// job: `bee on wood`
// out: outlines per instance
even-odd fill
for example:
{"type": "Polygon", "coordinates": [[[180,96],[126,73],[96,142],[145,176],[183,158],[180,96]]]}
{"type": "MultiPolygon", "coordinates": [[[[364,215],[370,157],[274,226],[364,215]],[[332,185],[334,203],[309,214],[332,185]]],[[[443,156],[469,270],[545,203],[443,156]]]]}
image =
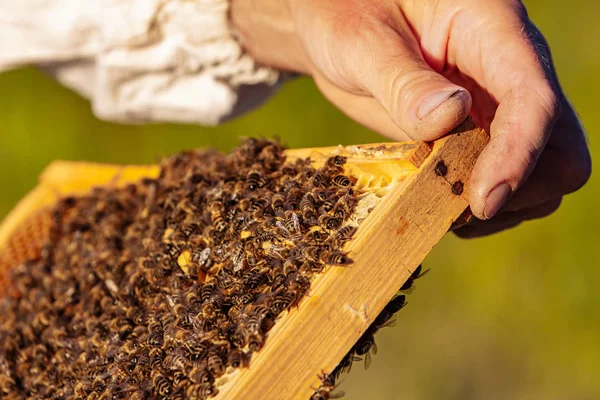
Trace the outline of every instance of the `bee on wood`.
{"type": "Polygon", "coordinates": [[[224,374],[226,369],[223,360],[219,354],[215,350],[211,350],[208,354],[207,359],[207,368],[210,373],[215,377],[219,377],[224,374]]]}
{"type": "Polygon", "coordinates": [[[422,272],[422,267],[420,264],[402,286],[399,291],[410,294],[414,289],[414,281],[422,277],[427,274],[430,270],[431,269],[428,269],[422,272]]]}
{"type": "Polygon", "coordinates": [[[228,353],[227,362],[227,366],[229,366],[236,369],[242,367],[247,367],[249,363],[249,357],[245,353],[238,349],[231,349],[228,353]]]}
{"type": "Polygon", "coordinates": [[[346,253],[345,253],[337,251],[336,252],[330,253],[325,260],[327,264],[332,265],[341,266],[345,266],[349,265],[353,263],[352,259],[349,258],[346,253]]]}
{"type": "Polygon", "coordinates": [[[368,329],[361,337],[357,342],[354,347],[355,354],[358,356],[364,356],[365,368],[366,370],[370,367],[372,359],[370,353],[377,354],[377,347],[374,338],[372,329],[368,329]]]}
{"type": "Polygon", "coordinates": [[[332,374],[327,374],[323,373],[318,376],[321,380],[321,387],[317,388],[309,400],[322,400],[335,399],[343,397],[346,394],[342,391],[335,393],[331,393],[336,389],[335,378],[332,374]]]}
{"type": "Polygon", "coordinates": [[[346,225],[338,230],[338,231],[335,235],[337,239],[343,242],[350,240],[356,232],[358,228],[354,226],[346,225]]]}
{"type": "Polygon", "coordinates": [[[337,380],[342,373],[347,373],[351,371],[351,367],[353,362],[361,361],[362,359],[356,355],[354,351],[354,346],[344,357],[340,363],[333,371],[330,375],[337,381],[337,380]]]}

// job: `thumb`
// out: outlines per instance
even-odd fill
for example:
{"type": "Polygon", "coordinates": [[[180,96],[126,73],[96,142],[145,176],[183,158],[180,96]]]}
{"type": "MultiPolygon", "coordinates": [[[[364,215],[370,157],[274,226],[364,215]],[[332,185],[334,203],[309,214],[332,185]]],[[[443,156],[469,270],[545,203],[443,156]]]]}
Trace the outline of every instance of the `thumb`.
{"type": "Polygon", "coordinates": [[[379,36],[371,40],[369,46],[364,48],[364,58],[371,61],[365,65],[357,67],[357,78],[364,88],[377,99],[397,126],[415,140],[431,140],[439,138],[460,124],[469,114],[472,102],[471,96],[467,90],[453,83],[433,70],[424,59],[419,46],[412,34],[400,36],[395,28],[383,27],[379,36]]]}

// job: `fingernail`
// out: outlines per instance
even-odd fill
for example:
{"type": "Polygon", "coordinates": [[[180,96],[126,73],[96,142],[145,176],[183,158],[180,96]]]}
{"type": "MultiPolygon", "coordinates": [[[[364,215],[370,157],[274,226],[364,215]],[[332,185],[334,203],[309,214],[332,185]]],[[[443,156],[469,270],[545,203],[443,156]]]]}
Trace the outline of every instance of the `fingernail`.
{"type": "Polygon", "coordinates": [[[484,211],[484,216],[487,220],[493,218],[504,204],[513,190],[507,183],[502,183],[489,192],[487,197],[486,204],[484,211]]]}
{"type": "Polygon", "coordinates": [[[421,104],[417,112],[418,119],[423,119],[426,117],[443,104],[448,100],[452,98],[459,97],[467,92],[463,89],[456,89],[454,88],[452,89],[434,93],[425,98],[425,99],[421,104]]]}

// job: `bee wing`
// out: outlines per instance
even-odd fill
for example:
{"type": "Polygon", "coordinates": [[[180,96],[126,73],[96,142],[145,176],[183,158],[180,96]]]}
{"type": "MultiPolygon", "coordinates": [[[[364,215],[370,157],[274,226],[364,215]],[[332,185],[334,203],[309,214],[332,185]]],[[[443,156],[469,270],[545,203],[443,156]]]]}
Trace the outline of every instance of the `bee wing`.
{"type": "Polygon", "coordinates": [[[365,360],[364,366],[365,364],[365,369],[369,369],[370,365],[371,365],[372,361],[370,354],[370,352],[367,352],[365,355],[364,362],[365,360]]]}
{"type": "Polygon", "coordinates": [[[329,395],[329,399],[338,399],[343,397],[344,395],[345,397],[345,392],[341,390],[334,392],[329,395]]]}
{"type": "Polygon", "coordinates": [[[296,213],[292,214],[292,225],[295,232],[295,234],[300,234],[301,230],[301,228],[298,216],[296,213]]]}
{"type": "Polygon", "coordinates": [[[289,238],[290,237],[292,236],[288,229],[286,228],[282,222],[278,220],[277,222],[276,220],[276,225],[280,230],[284,236],[289,238]]]}
{"type": "Polygon", "coordinates": [[[428,273],[430,272],[431,268],[428,269],[418,274],[414,279],[418,279],[422,277],[428,273]]]}

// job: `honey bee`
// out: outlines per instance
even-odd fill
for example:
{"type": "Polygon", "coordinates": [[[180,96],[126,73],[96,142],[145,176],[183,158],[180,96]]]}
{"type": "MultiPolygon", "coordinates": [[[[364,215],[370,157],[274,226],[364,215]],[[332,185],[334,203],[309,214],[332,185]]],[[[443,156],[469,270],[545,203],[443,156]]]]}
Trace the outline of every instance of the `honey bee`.
{"type": "Polygon", "coordinates": [[[164,358],[164,352],[161,348],[157,347],[153,347],[149,352],[150,362],[151,367],[153,370],[157,370],[159,366],[161,366],[163,362],[164,358]]]}
{"type": "Polygon", "coordinates": [[[312,175],[311,181],[311,185],[314,187],[326,187],[328,184],[328,180],[326,176],[323,172],[323,171],[319,170],[312,175]]]}
{"type": "Polygon", "coordinates": [[[248,174],[246,178],[246,181],[248,190],[253,191],[257,189],[266,185],[267,181],[261,172],[257,169],[252,169],[248,174]]]}
{"type": "Polygon", "coordinates": [[[186,394],[187,398],[194,399],[205,399],[209,397],[214,396],[218,394],[218,389],[213,386],[214,385],[208,384],[195,384],[189,386],[186,390],[186,394]]]}
{"type": "Polygon", "coordinates": [[[331,374],[323,374],[318,375],[322,383],[320,387],[316,389],[312,396],[311,396],[310,400],[322,400],[335,399],[340,398],[344,396],[344,392],[332,393],[336,388],[335,381],[335,377],[331,374]]]}
{"type": "Polygon", "coordinates": [[[238,272],[243,268],[243,264],[245,252],[245,247],[243,241],[237,241],[232,245],[231,252],[231,259],[233,263],[234,268],[234,272],[238,272]]]}
{"type": "Polygon", "coordinates": [[[210,216],[211,216],[211,222],[215,229],[219,232],[223,232],[226,230],[228,225],[222,214],[220,210],[212,208],[210,216]]]}
{"type": "Polygon", "coordinates": [[[171,384],[167,378],[161,374],[159,373],[155,373],[152,378],[152,383],[154,388],[160,396],[168,396],[171,392],[171,384]]]}
{"type": "Polygon", "coordinates": [[[231,349],[228,354],[227,361],[227,366],[237,369],[237,368],[242,367],[248,366],[249,361],[248,357],[245,353],[238,349],[231,349]]]}
{"type": "Polygon", "coordinates": [[[207,368],[210,373],[215,377],[221,377],[225,372],[225,365],[221,357],[215,350],[211,350],[208,354],[207,359],[207,368]]]}
{"type": "Polygon", "coordinates": [[[351,186],[352,182],[350,178],[344,175],[340,174],[339,175],[335,175],[331,180],[334,185],[345,188],[351,186]]]}
{"type": "Polygon", "coordinates": [[[204,384],[211,384],[214,382],[214,378],[212,374],[208,370],[204,365],[199,367],[195,367],[190,370],[189,375],[190,379],[193,383],[204,384]]]}
{"type": "Polygon", "coordinates": [[[353,362],[361,361],[362,359],[360,357],[356,356],[354,350],[354,346],[344,357],[340,363],[333,371],[330,375],[336,380],[338,379],[341,374],[346,372],[350,372],[351,368],[353,362]]]}
{"type": "Polygon", "coordinates": [[[328,255],[326,259],[326,263],[330,265],[345,266],[352,264],[354,262],[346,255],[348,254],[341,252],[337,251],[329,254],[328,255]]]}
{"type": "Polygon", "coordinates": [[[195,263],[201,268],[210,266],[208,262],[211,253],[211,249],[207,247],[207,248],[203,249],[199,251],[195,250],[192,254],[191,260],[195,263]]]}
{"type": "Polygon", "coordinates": [[[395,297],[385,306],[384,310],[390,313],[394,314],[403,308],[407,304],[405,295],[400,295],[395,297]]]}
{"type": "Polygon", "coordinates": [[[273,211],[273,214],[279,217],[282,217],[285,210],[284,207],[284,195],[280,193],[275,193],[272,198],[271,201],[271,207],[273,211]]]}
{"type": "Polygon", "coordinates": [[[345,226],[341,228],[340,228],[336,234],[336,238],[344,242],[350,240],[356,232],[358,228],[354,226],[348,225],[345,226]]]}
{"type": "Polygon", "coordinates": [[[422,277],[427,274],[430,270],[431,269],[428,269],[422,272],[422,265],[419,265],[407,280],[402,286],[400,289],[401,292],[407,293],[411,293],[414,289],[414,281],[422,277]]]}
{"type": "Polygon", "coordinates": [[[359,339],[354,347],[355,354],[359,356],[364,356],[365,365],[365,369],[368,369],[370,367],[372,359],[370,353],[377,354],[377,347],[374,338],[372,329],[368,329],[359,339]]]}
{"type": "Polygon", "coordinates": [[[347,157],[341,156],[342,155],[338,155],[331,157],[330,157],[325,164],[331,167],[342,167],[347,161],[347,157]]]}
{"type": "Polygon", "coordinates": [[[250,351],[255,352],[260,351],[262,348],[264,344],[264,338],[262,334],[257,332],[254,332],[249,334],[248,341],[248,347],[250,351]]]}
{"type": "Polygon", "coordinates": [[[318,219],[318,223],[323,227],[330,230],[335,230],[339,229],[343,221],[339,218],[330,216],[326,214],[322,214],[318,219]]]}

